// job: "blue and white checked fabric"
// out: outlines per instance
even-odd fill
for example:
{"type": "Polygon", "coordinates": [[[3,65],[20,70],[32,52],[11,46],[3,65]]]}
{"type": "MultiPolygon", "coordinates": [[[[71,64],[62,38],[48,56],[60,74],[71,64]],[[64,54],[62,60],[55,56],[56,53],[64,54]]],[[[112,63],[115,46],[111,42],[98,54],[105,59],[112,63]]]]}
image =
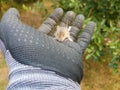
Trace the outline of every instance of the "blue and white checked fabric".
{"type": "Polygon", "coordinates": [[[76,82],[72,81],[71,79],[67,79],[58,75],[54,72],[45,70],[43,70],[40,68],[38,68],[22,64],[16,61],[11,55],[8,49],[7,51],[2,41],[0,39],[0,48],[2,51],[5,58],[6,62],[8,66],[9,72],[9,82],[7,88],[7,90],[81,90],[80,87],[80,85],[76,82]]]}

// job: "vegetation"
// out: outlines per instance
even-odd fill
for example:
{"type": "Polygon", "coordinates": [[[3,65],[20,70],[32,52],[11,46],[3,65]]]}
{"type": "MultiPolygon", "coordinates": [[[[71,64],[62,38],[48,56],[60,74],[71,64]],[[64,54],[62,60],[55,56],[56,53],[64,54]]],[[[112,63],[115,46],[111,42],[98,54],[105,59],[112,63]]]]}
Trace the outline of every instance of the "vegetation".
{"type": "Polygon", "coordinates": [[[85,17],[88,19],[84,22],[87,22],[91,20],[95,21],[97,25],[95,31],[94,36],[93,34],[92,40],[88,48],[87,47],[85,58],[87,59],[91,59],[97,61],[105,61],[109,60],[109,64],[113,69],[115,73],[118,72],[118,63],[120,60],[120,26],[120,4],[119,6],[120,0],[57,0],[57,7],[59,6],[63,8],[65,11],[72,10],[79,14],[79,13],[85,15],[85,17]],[[109,58],[109,59],[106,58],[110,57],[109,58]],[[106,56],[108,57],[105,57],[106,56]]]}
{"type": "MultiPolygon", "coordinates": [[[[57,7],[61,7],[65,10],[64,11],[72,10],[78,14],[84,14],[87,19],[85,20],[85,24],[86,23],[91,20],[95,21],[97,26],[96,27],[95,32],[92,38],[92,40],[86,51],[85,56],[86,59],[89,59],[97,61],[103,61],[105,62],[109,60],[109,64],[111,68],[112,67],[115,73],[118,72],[118,63],[120,59],[120,34],[119,36],[120,30],[120,4],[119,6],[120,0],[83,0],[46,0],[48,1],[52,1],[55,3],[51,6],[54,8],[57,7]],[[108,57],[105,57],[106,56],[108,57]]],[[[5,3],[13,2],[14,1],[16,3],[21,3],[21,6],[24,10],[34,12],[42,12],[44,17],[48,12],[48,11],[44,5],[43,0],[1,0],[0,6],[2,7],[2,4],[5,3]],[[30,6],[26,6],[27,3],[32,3],[30,2],[35,3],[30,6]]],[[[1,7],[0,9],[0,13],[2,11],[1,7]]]]}

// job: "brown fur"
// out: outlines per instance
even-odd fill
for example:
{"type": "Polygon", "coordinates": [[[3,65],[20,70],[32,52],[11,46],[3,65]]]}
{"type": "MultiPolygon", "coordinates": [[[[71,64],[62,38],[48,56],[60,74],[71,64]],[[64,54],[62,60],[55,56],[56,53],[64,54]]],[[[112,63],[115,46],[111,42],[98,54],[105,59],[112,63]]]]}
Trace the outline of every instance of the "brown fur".
{"type": "Polygon", "coordinates": [[[59,41],[64,41],[65,39],[69,39],[71,41],[73,40],[71,39],[70,38],[70,32],[68,31],[68,27],[63,27],[57,26],[57,31],[55,33],[55,39],[57,39],[59,41]]]}

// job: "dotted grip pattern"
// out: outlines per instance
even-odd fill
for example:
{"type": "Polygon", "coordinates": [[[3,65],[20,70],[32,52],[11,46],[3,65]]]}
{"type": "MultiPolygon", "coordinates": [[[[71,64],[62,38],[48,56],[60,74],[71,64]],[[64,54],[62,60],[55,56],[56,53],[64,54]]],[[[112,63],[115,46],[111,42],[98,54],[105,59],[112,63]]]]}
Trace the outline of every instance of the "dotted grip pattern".
{"type": "Polygon", "coordinates": [[[19,14],[17,10],[13,8],[11,8],[5,13],[1,21],[0,26],[0,38],[4,43],[6,47],[11,53],[14,59],[23,64],[30,65],[30,66],[39,67],[45,70],[48,70],[56,72],[58,74],[67,78],[69,78],[79,83],[81,82],[83,71],[82,61],[81,56],[83,55],[79,53],[74,49],[68,46],[58,42],[51,37],[33,28],[22,23],[19,19],[19,14]]]}

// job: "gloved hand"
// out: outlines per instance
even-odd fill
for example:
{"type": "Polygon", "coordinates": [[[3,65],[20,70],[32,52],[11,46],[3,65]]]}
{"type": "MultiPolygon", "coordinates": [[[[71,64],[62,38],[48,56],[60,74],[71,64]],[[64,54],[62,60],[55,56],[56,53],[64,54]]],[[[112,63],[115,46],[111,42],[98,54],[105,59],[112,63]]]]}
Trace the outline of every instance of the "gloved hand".
{"type": "Polygon", "coordinates": [[[79,83],[81,81],[83,73],[82,59],[83,53],[88,45],[94,30],[95,24],[94,22],[89,22],[84,29],[84,30],[80,36],[80,38],[77,37],[82,27],[83,21],[84,21],[84,17],[83,15],[79,15],[75,16],[75,13],[71,11],[69,11],[63,16],[63,10],[60,8],[55,9],[55,10],[43,23],[39,29],[40,30],[35,30],[35,29],[29,26],[24,24],[20,21],[19,12],[14,8],[10,8],[4,15],[2,18],[0,25],[0,38],[3,42],[5,45],[6,49],[8,49],[15,60],[22,64],[28,65],[36,67],[39,67],[45,70],[53,71],[60,75],[64,77],[69,78],[79,83]],[[67,40],[63,42],[59,42],[52,37],[53,36],[48,36],[49,32],[51,32],[57,23],[60,23],[60,26],[64,26],[67,24],[71,26],[72,26],[70,33],[71,37],[75,42],[70,42],[72,41],[67,40]]]}

